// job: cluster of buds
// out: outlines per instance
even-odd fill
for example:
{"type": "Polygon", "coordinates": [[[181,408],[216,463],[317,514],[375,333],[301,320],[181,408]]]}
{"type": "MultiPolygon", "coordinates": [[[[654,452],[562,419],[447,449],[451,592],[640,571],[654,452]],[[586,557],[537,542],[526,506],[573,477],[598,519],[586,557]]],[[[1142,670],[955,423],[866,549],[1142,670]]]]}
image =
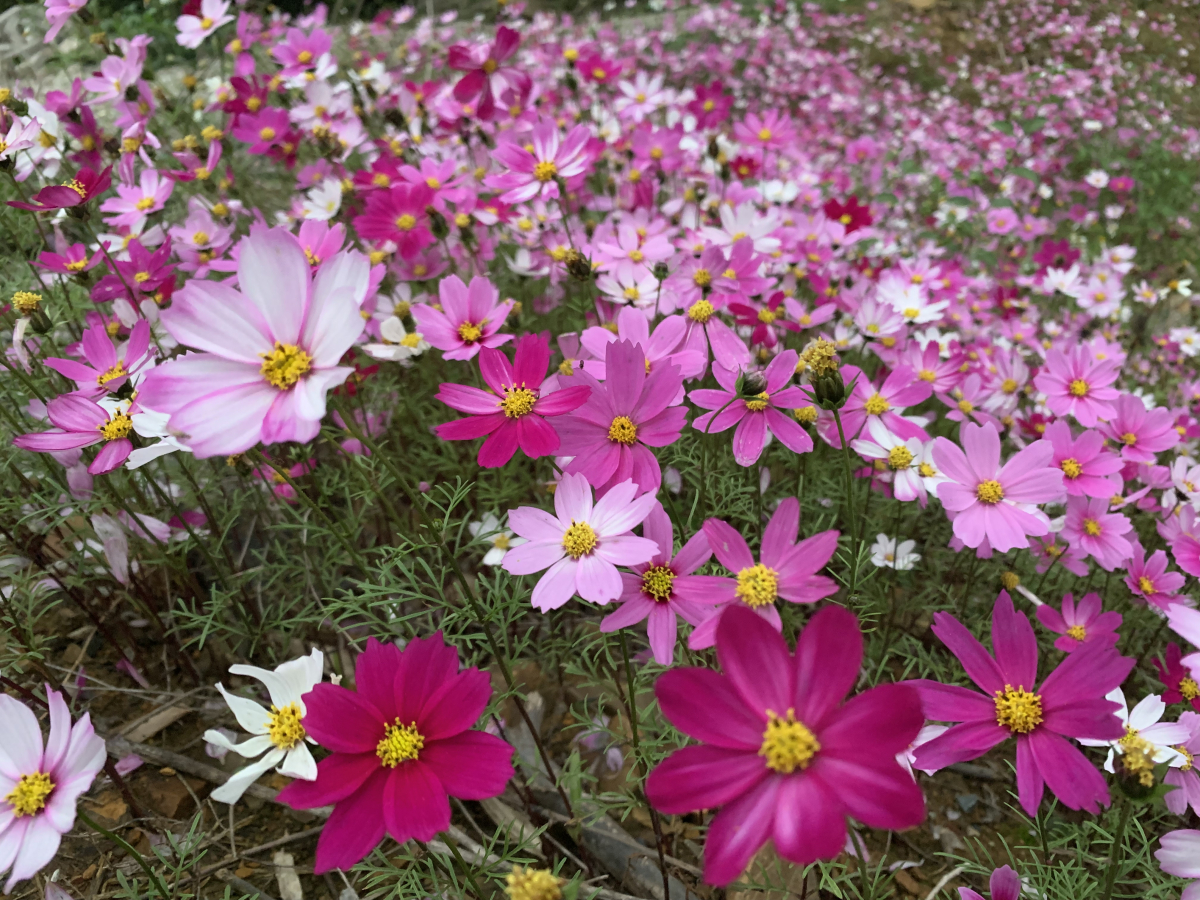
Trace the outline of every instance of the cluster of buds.
{"type": "Polygon", "coordinates": [[[839,362],[834,344],[828,340],[817,339],[810,342],[801,353],[797,368],[797,376],[807,376],[810,389],[809,395],[820,408],[827,410],[841,409],[848,399],[849,393],[839,369],[839,362]]]}

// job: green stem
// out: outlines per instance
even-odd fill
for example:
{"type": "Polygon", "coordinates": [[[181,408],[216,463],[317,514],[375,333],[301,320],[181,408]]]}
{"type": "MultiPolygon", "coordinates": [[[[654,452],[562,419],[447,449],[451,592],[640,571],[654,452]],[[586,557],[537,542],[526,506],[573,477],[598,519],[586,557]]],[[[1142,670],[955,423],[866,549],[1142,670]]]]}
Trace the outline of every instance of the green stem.
{"type": "Polygon", "coordinates": [[[1110,853],[1110,860],[1102,900],[1110,900],[1114,889],[1118,872],[1122,863],[1124,850],[1123,842],[1124,834],[1132,809],[1132,805],[1127,798],[1122,798],[1122,806],[1110,853]]]}
{"type": "Polygon", "coordinates": [[[706,517],[706,490],[708,478],[708,456],[709,442],[708,437],[711,426],[717,417],[734,402],[739,398],[735,395],[712,415],[702,431],[702,462],[700,472],[700,489],[698,506],[701,510],[702,516],[706,517]]]}
{"type": "Polygon", "coordinates": [[[480,900],[485,900],[488,896],[480,885],[472,868],[468,866],[459,849],[456,842],[448,832],[443,832],[440,837],[450,849],[457,863],[465,876],[470,882],[480,900]]]}
{"type": "Polygon", "coordinates": [[[1050,573],[1058,563],[1061,558],[1061,554],[1054,558],[1049,566],[1043,574],[1038,583],[1038,589],[1033,593],[1040,599],[1042,599],[1042,590],[1050,573]]]}
{"type": "Polygon", "coordinates": [[[77,808],[77,815],[87,826],[112,841],[128,853],[145,873],[154,887],[159,893],[163,900],[169,900],[170,896],[160,879],[137,849],[118,835],[104,828],[98,824],[85,813],[82,808],[77,808]]]}
{"type": "Polygon", "coordinates": [[[845,489],[846,497],[846,528],[851,541],[852,563],[850,583],[848,594],[853,595],[857,587],[858,564],[858,545],[856,524],[853,515],[853,480],[849,446],[845,436],[839,410],[834,407],[833,412],[843,453],[845,489]]]}

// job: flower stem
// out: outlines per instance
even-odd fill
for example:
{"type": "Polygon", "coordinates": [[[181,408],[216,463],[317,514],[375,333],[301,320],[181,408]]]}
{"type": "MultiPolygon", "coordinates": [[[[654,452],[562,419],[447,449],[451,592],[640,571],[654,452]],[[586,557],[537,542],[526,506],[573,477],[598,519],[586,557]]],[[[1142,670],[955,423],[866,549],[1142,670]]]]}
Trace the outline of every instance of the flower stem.
{"type": "Polygon", "coordinates": [[[1115,886],[1117,875],[1123,860],[1123,838],[1133,805],[1124,797],[1121,801],[1122,806],[1116,830],[1114,834],[1102,900],[1110,900],[1115,886]]]}
{"type": "Polygon", "coordinates": [[[170,896],[159,877],[138,850],[118,835],[104,828],[98,824],[85,813],[81,807],[77,811],[77,815],[87,826],[116,844],[128,853],[145,873],[163,900],[169,900],[170,896]]]}
{"type": "Polygon", "coordinates": [[[443,832],[440,839],[449,847],[457,863],[465,876],[470,882],[480,900],[485,900],[490,895],[484,891],[479,882],[474,871],[465,861],[456,842],[448,832],[443,832]]]}
{"type": "Polygon", "coordinates": [[[858,544],[857,535],[858,531],[853,515],[854,510],[853,499],[853,480],[849,446],[846,440],[840,415],[839,410],[834,408],[833,413],[837,427],[843,455],[846,502],[846,513],[845,517],[846,529],[851,541],[852,565],[849,588],[849,594],[854,595],[857,586],[858,564],[858,544]]]}

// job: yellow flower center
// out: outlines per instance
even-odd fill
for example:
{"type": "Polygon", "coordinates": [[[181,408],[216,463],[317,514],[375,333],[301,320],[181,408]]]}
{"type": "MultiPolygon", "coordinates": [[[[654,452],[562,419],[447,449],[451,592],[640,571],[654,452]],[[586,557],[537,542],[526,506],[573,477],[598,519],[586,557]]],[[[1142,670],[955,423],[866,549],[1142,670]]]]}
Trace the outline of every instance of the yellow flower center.
{"type": "Polygon", "coordinates": [[[457,330],[460,337],[465,343],[474,343],[482,336],[481,323],[477,325],[468,321],[461,323],[457,330]]]}
{"type": "Polygon", "coordinates": [[[916,319],[920,314],[920,309],[913,307],[908,307],[903,312],[904,317],[910,319],[916,319]]]}
{"type": "Polygon", "coordinates": [[[1184,758],[1184,762],[1179,768],[1181,772],[1191,771],[1194,767],[1194,754],[1182,745],[1177,745],[1173,748],[1184,758]]]}
{"type": "Polygon", "coordinates": [[[536,180],[543,183],[551,181],[557,176],[558,172],[556,164],[552,161],[544,161],[536,164],[533,173],[536,180]]]}
{"type": "Polygon", "coordinates": [[[471,223],[471,216],[461,212],[456,214],[455,219],[455,225],[460,228],[467,228],[471,223]]]}
{"type": "Polygon", "coordinates": [[[518,418],[527,414],[531,411],[537,398],[533,391],[525,388],[514,389],[506,388],[504,398],[499,404],[508,418],[518,418]]]}
{"type": "Polygon", "coordinates": [[[644,259],[644,255],[642,251],[636,249],[629,252],[628,256],[631,261],[638,263],[642,262],[644,259]]]}
{"type": "Polygon", "coordinates": [[[484,72],[490,75],[496,71],[498,67],[497,60],[489,58],[483,63],[482,68],[484,72]]]}
{"type": "Polygon", "coordinates": [[[266,723],[271,742],[278,748],[284,750],[289,750],[300,744],[306,738],[306,732],[301,723],[302,713],[298,704],[293,702],[280,709],[272,705],[270,712],[270,717],[266,723]]]}
{"type": "Polygon", "coordinates": [[[212,19],[208,17],[201,18],[201,28],[206,30],[212,27],[213,23],[212,19]]]}
{"type": "Polygon", "coordinates": [[[793,409],[793,417],[800,423],[804,425],[810,425],[816,422],[818,418],[818,409],[812,405],[793,409]]]}
{"type": "Polygon", "coordinates": [[[778,576],[776,571],[760,563],[741,570],[737,576],[736,596],[747,605],[753,608],[758,608],[774,602],[777,596],[778,576]]]}
{"type": "Polygon", "coordinates": [[[394,768],[403,762],[417,759],[420,751],[424,746],[424,738],[417,730],[415,721],[406,726],[401,725],[398,716],[392,724],[386,725],[384,736],[377,744],[376,753],[385,767],[394,768]]]}
{"type": "Polygon", "coordinates": [[[1102,531],[1101,527],[1097,520],[1089,517],[1083,519],[1082,525],[1084,531],[1087,535],[1095,537],[1100,535],[1102,531]]]}
{"type": "Polygon", "coordinates": [[[296,345],[276,342],[272,351],[260,355],[263,359],[260,370],[266,381],[280,390],[287,390],[311,370],[312,357],[296,345]]]}
{"type": "Polygon", "coordinates": [[[70,272],[79,272],[83,270],[87,264],[87,260],[74,260],[65,264],[65,268],[70,272]]]}
{"type": "Polygon", "coordinates": [[[1149,578],[1143,575],[1138,578],[1138,587],[1143,594],[1152,594],[1157,592],[1154,582],[1149,578]]]}
{"type": "Polygon", "coordinates": [[[769,393],[764,391],[756,395],[756,399],[746,400],[745,405],[748,410],[756,412],[760,412],[766,409],[768,405],[769,393]]]}
{"type": "Polygon", "coordinates": [[[770,309],[765,308],[760,310],[759,311],[757,317],[759,322],[765,324],[771,324],[777,319],[777,314],[770,309]]]}
{"type": "Polygon", "coordinates": [[[1071,381],[1068,388],[1069,392],[1072,396],[1081,398],[1087,395],[1089,390],[1089,386],[1087,382],[1081,379],[1076,379],[1071,381]]]}
{"type": "Polygon", "coordinates": [[[595,531],[588,523],[572,521],[570,526],[564,533],[562,543],[565,551],[572,559],[577,559],[592,552],[597,545],[598,541],[595,531]]]}
{"type": "Polygon", "coordinates": [[[312,61],[313,57],[313,53],[308,50],[303,50],[296,56],[299,63],[306,64],[312,61]]]}
{"type": "Polygon", "coordinates": [[[758,139],[765,142],[771,139],[772,133],[770,129],[766,128],[762,128],[758,133],[758,139]]]}
{"type": "Polygon", "coordinates": [[[771,710],[767,710],[768,720],[761,747],[758,755],[765,757],[767,767],[780,774],[792,774],[797,768],[805,770],[822,747],[811,731],[802,723],[796,720],[794,709],[788,708],[785,717],[781,717],[771,710]]]}
{"type": "Polygon", "coordinates": [[[1179,690],[1184,699],[1190,701],[1200,697],[1200,686],[1192,677],[1186,676],[1179,681],[1179,690]]]}
{"type": "Polygon", "coordinates": [[[625,445],[631,445],[637,441],[637,427],[627,416],[617,416],[612,420],[608,433],[608,439],[625,445]]]}
{"type": "Polygon", "coordinates": [[[1061,461],[1060,467],[1066,477],[1073,480],[1079,477],[1082,473],[1082,467],[1078,460],[1074,458],[1068,458],[1061,461]]]}
{"type": "Polygon", "coordinates": [[[1154,785],[1153,772],[1155,765],[1153,758],[1155,750],[1154,745],[1148,740],[1140,735],[1137,730],[1127,725],[1125,735],[1117,743],[1123,751],[1121,763],[1121,767],[1126,771],[1137,776],[1140,783],[1146,787],[1154,785]]]}
{"type": "Polygon", "coordinates": [[[406,213],[399,216],[395,221],[395,225],[399,230],[407,232],[413,230],[417,223],[416,218],[410,214],[406,213]]]}
{"type": "Polygon", "coordinates": [[[1015,379],[1007,378],[1002,382],[1001,387],[1002,392],[1006,394],[1013,394],[1018,388],[1018,383],[1015,379]]]}
{"type": "Polygon", "coordinates": [[[559,375],[570,376],[574,374],[573,365],[573,361],[570,359],[564,359],[560,364],[558,368],[559,375]]]}
{"type": "Polygon", "coordinates": [[[692,278],[695,285],[702,288],[708,287],[712,281],[712,274],[706,269],[702,268],[698,268],[693,274],[692,278]]]}
{"type": "Polygon", "coordinates": [[[692,305],[688,311],[688,317],[693,321],[702,325],[707,323],[714,313],[715,309],[709,301],[701,299],[692,305]]]}
{"type": "Polygon", "coordinates": [[[675,573],[667,566],[654,566],[647,569],[642,576],[642,591],[659,602],[666,602],[671,597],[675,573]]]}
{"type": "Polygon", "coordinates": [[[864,405],[864,409],[868,415],[873,415],[878,416],[890,410],[890,404],[880,393],[875,393],[869,397],[864,405]]]}
{"type": "Polygon", "coordinates": [[[142,197],[136,204],[136,208],[141,211],[149,210],[155,203],[155,199],[152,197],[142,197]]]}
{"type": "Polygon", "coordinates": [[[109,421],[98,427],[106,442],[110,441],[128,438],[133,426],[131,417],[122,412],[115,412],[109,421]]]}
{"type": "Polygon", "coordinates": [[[276,135],[276,131],[271,127],[265,126],[259,132],[260,139],[264,141],[270,141],[274,139],[276,135]]]}
{"type": "Polygon", "coordinates": [[[911,451],[901,444],[892,448],[889,452],[887,462],[889,467],[894,470],[905,470],[909,468],[914,457],[911,451]]]}
{"type": "Polygon", "coordinates": [[[151,274],[146,271],[140,271],[134,274],[135,283],[141,284],[146,282],[151,279],[151,274]]]}
{"type": "Polygon", "coordinates": [[[17,291],[12,296],[12,304],[19,314],[24,315],[29,315],[36,311],[41,303],[42,297],[40,294],[26,291],[17,291]]]}
{"type": "Polygon", "coordinates": [[[1137,441],[1137,435],[1131,432],[1126,432],[1121,436],[1121,440],[1128,446],[1134,445],[1137,441]]]}
{"type": "Polygon", "coordinates": [[[640,299],[640,294],[639,289],[635,286],[631,286],[624,289],[623,294],[625,299],[632,302],[640,299]]]}
{"type": "Polygon", "coordinates": [[[1004,492],[1000,482],[993,480],[988,480],[978,484],[976,490],[977,499],[986,504],[995,504],[1000,502],[1004,497],[1004,492]]]}
{"type": "Polygon", "coordinates": [[[1074,625],[1067,629],[1066,634],[1077,641],[1084,641],[1086,637],[1086,630],[1084,626],[1080,625],[1074,625]]]}
{"type": "Polygon", "coordinates": [[[118,363],[97,377],[97,384],[104,385],[111,381],[124,376],[128,374],[123,365],[123,361],[118,361],[118,363]]]}
{"type": "Polygon", "coordinates": [[[935,468],[930,464],[926,462],[921,462],[918,467],[918,470],[921,476],[925,478],[935,477],[938,474],[935,468]]]}
{"type": "Polygon", "coordinates": [[[41,811],[46,806],[46,800],[55,787],[48,774],[40,772],[22,775],[13,790],[5,797],[5,801],[12,805],[15,817],[31,816],[41,811]]]}
{"type": "Polygon", "coordinates": [[[511,900],[562,900],[561,880],[548,869],[524,869],[520,866],[514,866],[511,872],[506,878],[506,892],[511,900]]]}
{"type": "Polygon", "coordinates": [[[1007,684],[1004,690],[996,692],[994,700],[997,723],[1017,733],[1026,734],[1033,730],[1043,721],[1042,696],[1025,691],[1023,686],[1015,688],[1007,684]]]}
{"type": "Polygon", "coordinates": [[[48,149],[55,146],[57,139],[56,137],[48,132],[44,130],[40,132],[39,139],[39,144],[44,148],[48,149]]]}
{"type": "Polygon", "coordinates": [[[963,399],[958,402],[957,407],[961,412],[969,414],[974,410],[974,405],[970,401],[963,399]]]}

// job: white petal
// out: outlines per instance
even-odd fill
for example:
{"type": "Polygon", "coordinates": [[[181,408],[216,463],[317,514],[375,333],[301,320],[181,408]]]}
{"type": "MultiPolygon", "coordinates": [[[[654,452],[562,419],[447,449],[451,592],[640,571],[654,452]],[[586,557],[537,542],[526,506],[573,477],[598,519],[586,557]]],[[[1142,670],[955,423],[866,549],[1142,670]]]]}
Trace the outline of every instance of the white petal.
{"type": "MultiPolygon", "coordinates": [[[[229,693],[222,684],[218,683],[217,688],[226,701],[241,727],[250,734],[261,735],[267,734],[270,713],[257,702],[229,693]]],[[[231,670],[239,668],[235,666],[231,670]]]]}
{"type": "Polygon", "coordinates": [[[236,773],[224,784],[215,789],[210,796],[218,801],[230,804],[236,803],[249,786],[255,782],[258,778],[282,759],[284,752],[276,748],[258,760],[248,765],[236,773]]]}

